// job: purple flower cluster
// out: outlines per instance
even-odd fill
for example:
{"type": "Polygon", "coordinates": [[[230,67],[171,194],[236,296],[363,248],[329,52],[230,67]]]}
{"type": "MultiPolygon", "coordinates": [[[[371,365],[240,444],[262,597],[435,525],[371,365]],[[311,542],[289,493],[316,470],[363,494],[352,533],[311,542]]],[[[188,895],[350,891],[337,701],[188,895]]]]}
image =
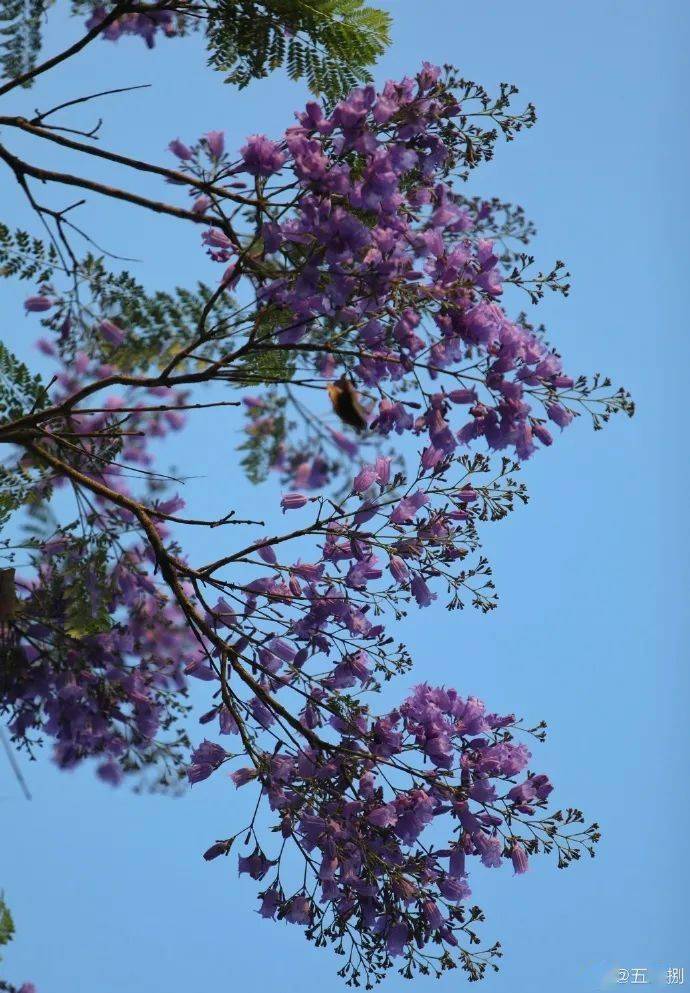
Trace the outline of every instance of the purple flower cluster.
{"type": "Polygon", "coordinates": [[[152,581],[150,560],[142,547],[133,547],[99,578],[95,562],[88,563],[89,547],[65,534],[46,544],[36,579],[18,584],[21,594],[21,639],[8,656],[1,678],[3,708],[9,712],[11,733],[20,741],[30,742],[38,735],[54,739],[54,760],[62,770],[72,768],[87,758],[96,758],[98,777],[116,786],[126,772],[148,772],[147,766],[156,766],[163,785],[174,785],[179,775],[175,769],[185,751],[186,735],[179,727],[174,735],[160,733],[171,730],[185,688],[184,661],[195,659],[198,650],[180,614],[160,587],[152,581]],[[86,568],[84,584],[75,584],[73,577],[86,568]],[[87,608],[98,623],[80,614],[87,608]],[[100,602],[105,589],[109,600],[100,602]]]}
{"type": "MultiPolygon", "coordinates": [[[[186,669],[198,668],[200,649],[180,609],[155,573],[156,563],[149,547],[139,540],[125,541],[134,519],[131,511],[96,496],[89,510],[82,510],[90,530],[81,538],[59,527],[35,557],[33,573],[16,578],[19,607],[10,638],[2,639],[3,662],[0,677],[0,707],[7,716],[14,740],[28,748],[45,735],[54,741],[53,758],[60,768],[71,769],[88,757],[96,759],[98,777],[116,786],[127,772],[141,773],[155,785],[175,786],[181,777],[188,739],[178,719],[185,714],[186,669]],[[121,536],[116,543],[108,539],[113,533],[121,536]]],[[[116,495],[131,496],[130,481],[121,461],[101,458],[113,418],[127,403],[127,396],[109,396],[101,413],[72,417],[72,437],[79,439],[82,453],[101,461],[92,462],[91,475],[116,495]]],[[[185,417],[174,407],[184,396],[171,390],[153,389],[154,399],[169,399],[171,408],[149,412],[139,398],[140,413],[129,414],[130,429],[120,454],[128,466],[148,470],[153,463],[149,440],[182,428],[185,417]]],[[[111,374],[113,368],[79,351],[69,361],[62,361],[53,386],[55,400],[67,399],[88,381],[111,374]]],[[[169,535],[165,517],[184,505],[178,497],[162,500],[152,491],[151,509],[161,539],[169,535]]],[[[34,500],[47,499],[53,489],[64,487],[67,479],[60,474],[35,477],[34,500]]],[[[121,345],[126,333],[113,321],[104,317],[93,329],[111,346],[121,345]]],[[[44,339],[38,344],[45,355],[56,357],[56,347],[44,339]]],[[[62,454],[46,431],[44,444],[62,454]]],[[[48,308],[31,306],[31,297],[26,309],[42,311],[48,308]]]]}
{"type": "MultiPolygon", "coordinates": [[[[465,100],[458,99],[456,78],[426,63],[416,77],[387,83],[380,93],[371,86],[355,90],[329,113],[312,101],[278,142],[261,135],[251,136],[226,171],[235,179],[227,191],[247,188],[240,178],[247,173],[262,194],[252,210],[252,226],[230,237],[216,224],[201,236],[211,258],[227,266],[222,280],[234,287],[242,278],[255,294],[255,321],[269,328],[264,347],[292,349],[293,368],[322,381],[330,392],[340,375],[368,400],[351,417],[334,401],[334,413],[347,424],[366,428],[368,442],[408,435],[422,440],[421,467],[438,473],[471,448],[483,447],[488,452],[510,450],[522,461],[554,441],[547,421],[566,427],[580,409],[592,412],[598,401],[586,380],[564,374],[560,357],[523,315],[511,320],[501,302],[508,287],[521,288],[537,298],[546,287],[565,292],[558,264],[549,276],[529,277],[526,257],[505,246],[512,236],[523,241],[521,231],[501,221],[507,205],[468,199],[457,187],[457,175],[489,154],[496,132],[483,132],[473,121],[473,112],[484,113],[489,105],[465,87],[465,100]]],[[[336,427],[312,421],[303,424],[306,434],[283,428],[272,447],[272,465],[296,491],[323,489],[359,451],[359,444],[336,427]]],[[[247,433],[255,444],[262,436],[276,440],[276,405],[293,405],[279,387],[270,387],[248,407],[247,433]]],[[[206,136],[190,148],[177,140],[170,145],[186,172],[203,181],[218,174],[206,136]]],[[[494,114],[508,136],[531,121],[508,116],[502,104],[494,114]]],[[[194,210],[221,218],[210,200],[194,189],[194,210]]],[[[622,392],[605,412],[631,408],[622,392]]]]}
{"type": "MultiPolygon", "coordinates": [[[[106,27],[102,34],[103,39],[110,41],[116,41],[124,35],[136,35],[142,38],[149,49],[154,48],[157,33],[161,32],[165,37],[173,37],[177,32],[176,16],[174,12],[169,10],[151,10],[140,13],[130,13],[124,14],[106,27]]],[[[101,24],[109,12],[103,5],[97,5],[86,22],[86,26],[89,31],[101,24]]]]}
{"type": "MultiPolygon", "coordinates": [[[[254,267],[247,276],[261,282],[260,306],[290,315],[277,340],[297,345],[321,323],[359,357],[349,370],[362,387],[381,393],[369,429],[381,435],[409,432],[429,438],[424,460],[432,465],[482,438],[491,450],[512,448],[522,460],[534,452],[537,440],[548,446],[553,439],[532,405],[549,401],[548,416],[563,427],[568,417],[550,413],[560,391],[573,390],[574,380],[563,373],[560,359],[525,321],[509,319],[499,303],[508,273],[492,241],[485,237],[487,207],[470,209],[451,184],[462,132],[457,122],[466,113],[435,67],[426,65],[416,78],[387,83],[380,94],[372,87],[354,91],[327,116],[319,104],[311,102],[279,143],[258,134],[249,139],[234,170],[296,188],[292,211],[271,209],[271,184],[266,186],[261,246],[276,278],[266,278],[254,267]],[[413,417],[410,407],[389,397],[416,370],[430,380],[422,414],[413,417]],[[455,427],[450,416],[455,408],[469,407],[469,420],[455,427]],[[291,260],[297,250],[309,260],[295,275],[291,260]],[[464,368],[482,385],[465,385],[464,368]],[[450,390],[432,385],[450,379],[450,390]]],[[[326,378],[333,373],[332,352],[306,347],[314,368],[326,378]]],[[[237,250],[215,229],[203,238],[208,245],[223,240],[223,263],[237,250]]],[[[312,488],[321,486],[326,473],[317,471],[318,456],[309,458],[309,472],[319,475],[312,488]]],[[[297,454],[289,460],[291,474],[307,472],[297,454]]]]}
{"type": "MultiPolygon", "coordinates": [[[[531,754],[523,743],[515,744],[516,718],[489,713],[477,698],[461,698],[455,691],[423,685],[418,686],[398,709],[374,719],[364,707],[352,721],[333,715],[328,729],[339,736],[338,750],[284,750],[258,755],[255,768],[238,770],[232,777],[237,788],[258,779],[263,796],[276,817],[279,840],[275,857],[268,857],[251,826],[252,852],[239,856],[239,872],[269,883],[260,893],[260,915],[306,926],[311,936],[340,942],[351,933],[376,935],[387,951],[383,961],[368,961],[362,970],[369,981],[395,956],[422,962],[432,946],[441,958],[456,949],[468,928],[464,906],[471,896],[469,879],[472,863],[497,868],[508,858],[519,875],[528,869],[528,854],[549,850],[549,829],[540,832],[520,827],[525,795],[532,797],[528,813],[543,805],[552,788],[546,776],[529,776],[516,786],[511,784],[525,770],[531,754]],[[286,890],[283,854],[288,842],[304,855],[308,872],[302,884],[286,890]],[[420,841],[427,828],[443,819],[448,841],[440,847],[420,841]]],[[[221,766],[229,758],[223,749],[206,741],[195,753],[192,769],[221,766]]],[[[229,853],[233,838],[217,842],[205,855],[208,860],[229,853]]]]}

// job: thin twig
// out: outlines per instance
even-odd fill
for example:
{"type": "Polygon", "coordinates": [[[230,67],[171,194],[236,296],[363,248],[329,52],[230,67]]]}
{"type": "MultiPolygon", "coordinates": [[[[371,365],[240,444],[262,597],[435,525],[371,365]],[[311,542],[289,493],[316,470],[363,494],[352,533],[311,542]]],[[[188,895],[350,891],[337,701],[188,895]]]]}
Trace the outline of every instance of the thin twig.
{"type": "Polygon", "coordinates": [[[0,736],[12,770],[27,800],[32,800],[32,796],[19,766],[17,762],[16,757],[8,741],[3,728],[0,726],[0,736]]]}

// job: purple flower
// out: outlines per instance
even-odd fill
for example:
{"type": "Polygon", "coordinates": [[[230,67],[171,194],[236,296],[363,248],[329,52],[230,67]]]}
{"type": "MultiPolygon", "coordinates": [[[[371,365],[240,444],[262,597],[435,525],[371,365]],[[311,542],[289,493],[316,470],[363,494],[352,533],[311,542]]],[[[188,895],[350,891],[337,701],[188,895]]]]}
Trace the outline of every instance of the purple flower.
{"type": "Polygon", "coordinates": [[[398,820],[394,828],[395,832],[405,844],[412,844],[419,836],[423,830],[431,821],[433,817],[434,801],[427,793],[420,789],[415,789],[406,794],[399,795],[395,800],[395,804],[398,815],[398,820]]]}
{"type": "Polygon", "coordinates": [[[282,638],[278,637],[270,640],[267,645],[273,655],[285,662],[292,662],[296,654],[296,649],[288,642],[282,638]]]}
{"type": "Polygon", "coordinates": [[[411,591],[417,603],[421,607],[426,607],[430,605],[433,599],[436,599],[437,594],[432,594],[423,578],[420,574],[415,574],[410,585],[411,591]]]}
{"type": "Polygon", "coordinates": [[[252,781],[257,777],[257,773],[256,769],[249,767],[243,767],[232,773],[230,777],[232,780],[236,788],[238,788],[252,781]]]}
{"type": "Polygon", "coordinates": [[[275,716],[271,709],[258,697],[254,697],[250,704],[250,708],[252,715],[258,724],[265,729],[269,728],[275,721],[275,716]]]}
{"type": "Polygon", "coordinates": [[[415,882],[406,876],[398,876],[393,882],[393,890],[397,898],[408,905],[416,900],[419,894],[419,889],[415,882]]]}
{"type": "Polygon", "coordinates": [[[269,889],[260,894],[262,900],[259,913],[263,917],[273,919],[282,901],[282,895],[278,889],[274,887],[270,887],[269,889]]]}
{"type": "Polygon", "coordinates": [[[230,628],[235,624],[237,620],[235,612],[224,598],[220,596],[213,609],[213,619],[218,626],[230,628]]]}
{"type": "Polygon", "coordinates": [[[546,446],[550,446],[553,442],[553,437],[546,427],[542,424],[538,423],[533,423],[533,430],[534,436],[546,446]]]}
{"type": "Polygon", "coordinates": [[[212,159],[219,160],[223,154],[225,145],[224,132],[222,131],[210,131],[203,136],[212,159]]]}
{"type": "Polygon", "coordinates": [[[169,143],[168,148],[173,154],[183,161],[189,161],[192,157],[192,152],[189,147],[182,142],[178,137],[169,143]]]}
{"type": "Polygon", "coordinates": [[[413,494],[402,499],[395,508],[390,517],[391,523],[398,524],[410,523],[420,508],[429,502],[428,495],[419,490],[413,494]]]}
{"type": "Polygon", "coordinates": [[[262,225],[261,234],[266,254],[272,254],[278,250],[283,242],[282,230],[279,224],[274,222],[266,222],[262,225]]]}
{"type": "Polygon", "coordinates": [[[257,847],[251,855],[247,856],[239,856],[238,861],[238,874],[248,874],[252,879],[259,880],[263,878],[271,867],[275,862],[268,860],[261,850],[257,847]]]}
{"type": "Polygon", "coordinates": [[[547,406],[547,413],[550,419],[563,429],[571,423],[574,417],[573,413],[565,408],[560,404],[552,404],[547,406]]]}
{"type": "Polygon", "coordinates": [[[46,339],[38,339],[36,343],[36,347],[44,354],[51,357],[55,357],[57,351],[55,347],[51,342],[46,339]]]}
{"type": "Polygon", "coordinates": [[[482,864],[488,867],[497,867],[501,866],[503,845],[500,838],[488,835],[481,831],[473,838],[481,857],[482,864]]]}
{"type": "Polygon", "coordinates": [[[346,577],[346,584],[355,589],[364,589],[368,582],[381,577],[382,571],[376,565],[377,560],[375,556],[371,555],[354,563],[349,570],[346,577]]]}
{"type": "Polygon", "coordinates": [[[257,550],[259,557],[265,562],[269,564],[275,564],[277,561],[276,555],[274,550],[269,543],[261,546],[257,550]]]}
{"type": "Polygon", "coordinates": [[[239,729],[236,720],[229,710],[224,707],[220,710],[219,717],[219,729],[221,734],[239,734],[239,729]]]}
{"type": "Polygon", "coordinates": [[[215,672],[207,660],[206,656],[199,651],[185,667],[184,670],[185,675],[194,677],[203,681],[213,681],[218,678],[215,672]]]}
{"type": "Polygon", "coordinates": [[[478,401],[476,390],[472,389],[458,389],[448,393],[447,396],[454,404],[476,404],[478,401]]]}
{"type": "Polygon", "coordinates": [[[467,899],[471,896],[471,891],[465,878],[448,875],[439,881],[438,886],[440,893],[448,900],[452,902],[460,902],[467,899]]]}
{"type": "Polygon", "coordinates": [[[288,904],[284,919],[292,923],[307,925],[311,923],[313,911],[313,906],[311,900],[304,895],[299,894],[291,898],[288,904]]]}
{"type": "Polygon", "coordinates": [[[360,494],[369,489],[377,479],[378,473],[377,468],[373,465],[364,465],[355,477],[353,484],[353,488],[354,492],[360,494]]]}
{"type": "Polygon", "coordinates": [[[390,457],[378,456],[375,463],[376,475],[376,479],[382,486],[386,486],[390,480],[390,474],[392,458],[390,457]]]}
{"type": "Polygon", "coordinates": [[[444,920],[443,916],[437,904],[433,900],[427,899],[422,902],[422,912],[429,926],[433,929],[437,929],[443,924],[444,920]]]}
{"type": "Polygon", "coordinates": [[[205,739],[192,754],[192,762],[187,771],[188,777],[191,784],[199,782],[209,777],[213,771],[219,767],[227,756],[226,749],[205,739]]]}
{"type": "Polygon", "coordinates": [[[281,506],[284,512],[287,510],[293,510],[303,508],[308,501],[308,499],[305,495],[298,493],[289,493],[284,495],[281,500],[281,506]]]}
{"type": "Polygon", "coordinates": [[[522,874],[526,872],[528,868],[528,856],[523,846],[516,842],[512,847],[510,854],[514,869],[515,874],[522,874]]]}
{"type": "Polygon", "coordinates": [[[392,927],[388,933],[386,944],[388,952],[392,957],[396,957],[402,954],[409,937],[409,930],[408,925],[404,922],[399,922],[392,927]]]}
{"type": "Polygon", "coordinates": [[[391,555],[389,561],[389,569],[394,579],[400,584],[406,584],[409,580],[409,570],[403,559],[399,556],[395,555],[391,555]]]}
{"type": "Polygon", "coordinates": [[[118,346],[122,344],[126,337],[126,332],[119,327],[111,320],[105,318],[100,321],[98,327],[99,332],[104,339],[110,344],[114,346],[118,346]]]}
{"type": "Polygon", "coordinates": [[[292,572],[309,583],[317,582],[322,578],[324,570],[324,563],[303,563],[299,561],[292,566],[292,572]]]}
{"type": "Polygon", "coordinates": [[[473,502],[477,500],[477,492],[467,483],[463,488],[457,491],[457,497],[461,502],[468,503],[473,502]]]}
{"type": "Polygon", "coordinates": [[[24,307],[26,312],[43,312],[51,309],[54,305],[54,301],[48,297],[43,295],[28,297],[24,302],[24,307]]]}
{"type": "Polygon", "coordinates": [[[451,877],[461,877],[465,876],[465,852],[460,843],[456,843],[451,850],[449,860],[449,873],[451,877]]]}
{"type": "Polygon", "coordinates": [[[194,214],[204,214],[212,204],[212,199],[203,193],[194,200],[191,209],[194,214]]]}
{"type": "Polygon", "coordinates": [[[97,767],[97,774],[101,780],[108,783],[113,786],[119,785],[123,778],[123,771],[120,765],[111,758],[97,767]]]}
{"type": "Polygon", "coordinates": [[[233,250],[234,247],[232,242],[225,233],[215,226],[210,228],[202,234],[202,241],[212,249],[226,252],[233,250]]]}
{"type": "Polygon", "coordinates": [[[367,815],[367,821],[377,827],[388,827],[396,824],[398,817],[395,805],[391,803],[376,808],[367,815]]]}
{"type": "Polygon", "coordinates": [[[506,797],[513,801],[521,812],[532,813],[532,804],[536,801],[545,801],[554,788],[546,775],[534,775],[528,777],[524,782],[510,789],[506,797]]]}
{"type": "Polygon", "coordinates": [[[441,73],[441,68],[425,60],[422,65],[422,69],[417,75],[417,80],[421,89],[426,90],[431,89],[439,80],[441,73]]]}
{"type": "Polygon", "coordinates": [[[352,517],[353,523],[359,528],[370,520],[374,518],[379,511],[379,505],[368,501],[364,501],[352,517]]]}
{"type": "Polygon", "coordinates": [[[444,452],[430,444],[423,450],[421,458],[421,464],[424,469],[427,470],[434,468],[444,457],[444,452]]]}
{"type": "Polygon", "coordinates": [[[285,155],[276,144],[265,136],[257,134],[249,137],[246,144],[241,149],[240,153],[244,161],[244,167],[246,171],[255,176],[268,176],[279,171],[285,161],[285,155]]]}

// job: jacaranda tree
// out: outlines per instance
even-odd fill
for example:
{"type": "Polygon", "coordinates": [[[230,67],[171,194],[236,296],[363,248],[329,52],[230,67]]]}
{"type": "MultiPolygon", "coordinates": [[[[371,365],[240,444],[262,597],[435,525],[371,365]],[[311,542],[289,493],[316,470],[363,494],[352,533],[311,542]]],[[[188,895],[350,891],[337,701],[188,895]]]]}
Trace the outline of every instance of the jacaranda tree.
{"type": "Polygon", "coordinates": [[[375,705],[380,686],[409,672],[413,661],[395,636],[395,624],[409,608],[495,607],[495,591],[479,539],[484,521],[502,519],[527,493],[515,476],[522,464],[583,413],[598,427],[615,411],[633,413],[629,395],[606,380],[570,375],[540,326],[501,305],[508,287],[523,289],[528,303],[568,288],[564,265],[538,272],[525,249],[533,230],[520,207],[463,193],[466,177],[536,119],[533,107],[513,110],[514,87],[501,84],[495,96],[448,68],[424,63],[410,76],[375,87],[366,70],[387,43],[388,19],[359,0],[234,0],[73,3],[75,43],[41,62],[40,37],[48,1],[4,0],[5,80],[0,86],[2,183],[26,202],[29,232],[0,225],[0,273],[28,282],[25,310],[42,327],[38,346],[54,367],[52,378],[37,374],[0,344],[0,499],[5,565],[0,575],[0,702],[14,747],[30,754],[45,742],[61,770],[92,761],[99,778],[114,786],[126,779],[169,791],[218,775],[257,796],[250,823],[210,823],[206,860],[231,858],[255,881],[261,916],[301,926],[310,940],[343,956],[339,974],[351,985],[372,985],[396,964],[404,976],[462,967],[473,981],[483,976],[501,950],[476,936],[481,869],[509,862],[519,875],[534,857],[553,854],[561,867],[591,852],[599,834],[575,806],[552,811],[550,778],[532,769],[528,743],[543,740],[545,727],[495,713],[470,691],[421,682],[390,711],[375,705]],[[282,64],[316,93],[282,135],[253,134],[237,149],[227,147],[223,130],[171,135],[167,157],[156,163],[131,158],[94,142],[95,131],[63,127],[60,114],[103,97],[87,93],[28,117],[11,115],[11,96],[92,44],[176,44],[189,31],[205,32],[211,65],[240,87],[282,64]],[[202,520],[156,464],[156,441],[209,407],[228,437],[234,405],[245,411],[236,467],[257,486],[271,474],[282,481],[282,529],[239,517],[230,492],[225,516],[202,520]],[[86,196],[118,200],[141,225],[167,214],[189,227],[189,253],[206,252],[218,267],[213,284],[153,291],[107,259],[74,216],[86,196]],[[188,716],[187,685],[200,679],[208,699],[200,730],[188,716]],[[195,532],[216,529],[216,560],[196,561],[195,532]],[[119,168],[123,185],[107,185],[88,174],[95,157],[119,168]],[[53,169],[49,152],[56,146],[74,153],[74,172],[53,169]],[[142,174],[161,178],[161,200],[136,190],[142,174]],[[32,160],[12,150],[18,133],[35,138],[32,160]],[[8,520],[30,519],[30,539],[8,520]]]}

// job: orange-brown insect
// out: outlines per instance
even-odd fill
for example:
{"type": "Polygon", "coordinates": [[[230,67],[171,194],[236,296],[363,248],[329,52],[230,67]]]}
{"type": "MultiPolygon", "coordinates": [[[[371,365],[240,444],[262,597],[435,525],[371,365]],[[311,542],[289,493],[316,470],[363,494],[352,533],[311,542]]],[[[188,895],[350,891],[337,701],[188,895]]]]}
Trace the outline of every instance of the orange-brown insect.
{"type": "Polygon", "coordinates": [[[351,381],[344,375],[336,381],[327,385],[328,394],[335,412],[344,423],[361,433],[367,426],[367,412],[359,401],[359,396],[351,381]]]}

